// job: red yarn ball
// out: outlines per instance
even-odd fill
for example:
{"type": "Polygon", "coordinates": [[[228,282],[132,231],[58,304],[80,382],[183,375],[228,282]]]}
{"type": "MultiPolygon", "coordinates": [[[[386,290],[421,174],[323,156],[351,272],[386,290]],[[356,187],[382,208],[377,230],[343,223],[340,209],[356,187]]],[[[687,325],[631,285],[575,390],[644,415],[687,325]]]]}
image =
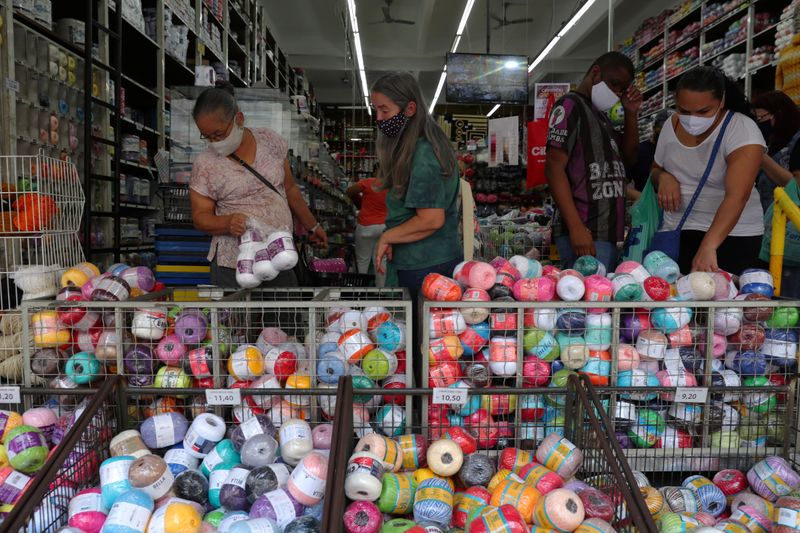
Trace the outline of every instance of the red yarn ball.
{"type": "Polygon", "coordinates": [[[714,475],[712,481],[726,496],[733,496],[747,489],[749,486],[746,475],[741,471],[733,469],[727,469],[719,472],[714,475]]]}

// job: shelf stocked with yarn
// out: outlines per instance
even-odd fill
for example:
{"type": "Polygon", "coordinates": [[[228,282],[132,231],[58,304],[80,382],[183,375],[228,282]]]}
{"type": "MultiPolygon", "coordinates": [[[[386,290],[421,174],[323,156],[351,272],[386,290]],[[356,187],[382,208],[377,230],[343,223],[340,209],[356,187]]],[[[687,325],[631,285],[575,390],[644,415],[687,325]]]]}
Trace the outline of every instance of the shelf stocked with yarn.
{"type": "Polygon", "coordinates": [[[681,74],[697,65],[711,65],[723,68],[729,76],[744,82],[745,91],[749,94],[754,90],[768,90],[774,87],[774,79],[766,72],[775,66],[777,49],[774,42],[783,38],[786,24],[778,22],[788,18],[786,6],[776,2],[734,0],[722,3],[688,0],[673,10],[666,10],[658,16],[645,20],[634,36],[632,43],[622,44],[630,52],[637,69],[635,81],[647,101],[654,102],[658,90],[662,95],[661,105],[647,108],[648,112],[641,114],[640,120],[661,109],[669,107],[668,98],[681,74]],[[740,60],[737,53],[746,50],[751,53],[752,60],[740,60]],[[737,54],[735,62],[729,58],[737,54]]]}
{"type": "MultiPolygon", "coordinates": [[[[766,271],[746,271],[737,278],[719,274],[692,273],[681,277],[676,264],[659,252],[652,253],[642,263],[626,262],[608,276],[594,258],[580,258],[574,270],[561,271],[525,257],[497,258],[490,263],[468,262],[456,268],[453,279],[431,274],[423,283],[424,306],[423,371],[432,387],[551,387],[552,394],[531,395],[520,408],[497,412],[501,421],[510,413],[512,425],[527,438],[538,439],[552,429],[563,426],[566,414],[558,396],[570,374],[585,374],[598,387],[620,387],[606,397],[618,436],[634,468],[661,472],[698,470],[700,465],[744,464],[770,450],[786,451],[782,434],[768,428],[796,425],[787,384],[797,365],[798,303],[772,300],[771,276],[766,271]],[[674,387],[695,389],[704,395],[699,405],[676,398],[674,387]]],[[[488,416],[490,425],[497,421],[484,405],[471,403],[465,407],[454,405],[439,422],[443,428],[470,424],[488,416]]]]}

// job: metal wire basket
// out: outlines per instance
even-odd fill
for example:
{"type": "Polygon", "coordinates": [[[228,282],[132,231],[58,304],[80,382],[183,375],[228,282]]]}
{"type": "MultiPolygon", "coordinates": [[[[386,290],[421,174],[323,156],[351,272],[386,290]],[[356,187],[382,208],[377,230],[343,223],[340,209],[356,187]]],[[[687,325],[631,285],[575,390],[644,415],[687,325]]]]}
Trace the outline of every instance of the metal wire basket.
{"type": "MultiPolygon", "coordinates": [[[[500,394],[509,399],[501,403],[507,411],[491,423],[486,420],[472,422],[465,428],[477,439],[477,454],[487,455],[494,462],[505,448],[513,448],[532,454],[544,434],[555,432],[565,437],[583,451],[582,465],[575,476],[605,493],[616,505],[612,522],[617,529],[654,533],[657,529],[645,506],[634,476],[613,436],[613,428],[600,401],[588,381],[574,376],[566,388],[558,390],[543,388],[495,388],[467,391],[470,398],[481,398],[481,403],[497,401],[500,394]],[[522,406],[533,398],[564,404],[570,415],[559,425],[552,425],[549,430],[538,436],[516,418],[514,406],[522,406]]],[[[347,459],[353,452],[358,437],[374,431],[389,437],[405,435],[421,435],[430,442],[442,436],[450,426],[435,423],[426,408],[432,395],[432,389],[407,389],[392,395],[424,405],[420,418],[367,423],[358,418],[352,419],[353,409],[344,409],[348,419],[341,421],[347,424],[341,435],[346,441],[337,443],[337,451],[347,459]]],[[[350,404],[357,406],[373,395],[385,394],[386,390],[353,388],[350,383],[337,400],[340,406],[350,404]]],[[[332,516],[343,516],[348,501],[344,489],[345,468],[338,468],[341,474],[333,480],[332,516]]],[[[328,530],[333,533],[344,531],[340,523],[337,528],[328,530]]]]}
{"type": "Polygon", "coordinates": [[[516,220],[495,222],[480,225],[479,236],[480,250],[478,255],[488,261],[499,256],[507,259],[515,255],[521,255],[542,261],[549,261],[551,254],[552,230],[550,226],[543,226],[523,220],[516,220]]]}
{"type": "Polygon", "coordinates": [[[191,223],[192,219],[191,202],[189,196],[189,191],[188,186],[168,185],[162,185],[161,189],[164,201],[164,217],[167,222],[191,223]]]}

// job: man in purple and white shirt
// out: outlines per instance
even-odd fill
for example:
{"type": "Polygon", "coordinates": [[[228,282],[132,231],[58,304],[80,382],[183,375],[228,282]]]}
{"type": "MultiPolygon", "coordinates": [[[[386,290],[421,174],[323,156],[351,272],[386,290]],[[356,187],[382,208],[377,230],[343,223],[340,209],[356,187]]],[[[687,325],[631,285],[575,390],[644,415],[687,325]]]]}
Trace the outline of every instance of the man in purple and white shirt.
{"type": "Polygon", "coordinates": [[[596,256],[611,272],[618,262],[616,244],[624,239],[624,230],[626,187],[625,165],[635,162],[639,144],[638,123],[638,111],[642,102],[641,94],[632,83],[634,74],[633,64],[627,56],[617,52],[607,52],[595,61],[578,87],[561,98],[554,105],[550,115],[545,170],[551,193],[558,209],[554,225],[555,243],[565,268],[571,267],[577,257],[585,255],[596,256]],[[620,100],[624,111],[624,134],[616,133],[607,114],[620,100]]]}

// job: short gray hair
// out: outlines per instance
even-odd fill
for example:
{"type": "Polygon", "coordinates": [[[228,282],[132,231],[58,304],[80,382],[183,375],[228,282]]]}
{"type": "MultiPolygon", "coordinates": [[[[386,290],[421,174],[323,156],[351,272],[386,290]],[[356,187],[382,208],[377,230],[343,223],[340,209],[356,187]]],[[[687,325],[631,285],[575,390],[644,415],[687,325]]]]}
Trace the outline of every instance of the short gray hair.
{"type": "Polygon", "coordinates": [[[240,109],[234,95],[234,88],[230,83],[224,82],[218,82],[216,86],[205,90],[198,97],[193,108],[192,116],[196,121],[199,116],[211,113],[220,112],[224,114],[226,120],[232,119],[240,109]]]}

